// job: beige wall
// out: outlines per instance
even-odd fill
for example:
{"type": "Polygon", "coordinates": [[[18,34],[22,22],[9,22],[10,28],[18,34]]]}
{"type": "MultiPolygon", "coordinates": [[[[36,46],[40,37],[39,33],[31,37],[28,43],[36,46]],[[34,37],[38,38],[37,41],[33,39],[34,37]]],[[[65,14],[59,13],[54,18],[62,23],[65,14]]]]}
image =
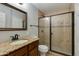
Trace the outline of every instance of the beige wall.
{"type": "Polygon", "coordinates": [[[27,12],[27,19],[28,17],[27,22],[27,30],[25,31],[0,31],[0,42],[7,41],[5,40],[10,40],[11,38],[9,37],[17,33],[18,34],[22,37],[23,36],[28,36],[26,35],[33,36],[38,36],[38,28],[32,27],[29,26],[32,25],[38,25],[38,9],[31,5],[30,2],[28,5],[27,3],[23,5],[13,4],[15,3],[12,4],[11,2],[10,4],[19,8],[20,9],[25,10],[23,11],[27,12]]]}

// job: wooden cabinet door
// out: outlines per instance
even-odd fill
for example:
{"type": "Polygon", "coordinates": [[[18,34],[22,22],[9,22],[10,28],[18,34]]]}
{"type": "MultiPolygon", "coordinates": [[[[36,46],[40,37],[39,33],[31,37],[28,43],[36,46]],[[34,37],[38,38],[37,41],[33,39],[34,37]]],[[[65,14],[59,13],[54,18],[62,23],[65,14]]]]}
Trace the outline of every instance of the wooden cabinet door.
{"type": "Polygon", "coordinates": [[[38,47],[35,47],[34,49],[29,52],[29,56],[38,56],[38,47]]]}
{"type": "Polygon", "coordinates": [[[23,47],[10,53],[9,52],[8,56],[23,56],[27,55],[27,46],[23,47]]]}
{"type": "Polygon", "coordinates": [[[27,46],[30,47],[28,49],[29,51],[33,49],[38,46],[39,41],[34,41],[36,42],[33,42],[27,46]]]}

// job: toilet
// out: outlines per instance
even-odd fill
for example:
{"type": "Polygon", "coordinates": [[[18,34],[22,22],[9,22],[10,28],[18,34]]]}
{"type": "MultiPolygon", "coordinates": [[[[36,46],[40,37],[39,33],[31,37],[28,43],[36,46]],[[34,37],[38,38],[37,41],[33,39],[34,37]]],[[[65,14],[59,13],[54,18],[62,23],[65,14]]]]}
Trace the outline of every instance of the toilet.
{"type": "Polygon", "coordinates": [[[44,45],[40,45],[39,44],[38,49],[40,56],[46,56],[46,54],[48,51],[48,46],[44,45]]]}

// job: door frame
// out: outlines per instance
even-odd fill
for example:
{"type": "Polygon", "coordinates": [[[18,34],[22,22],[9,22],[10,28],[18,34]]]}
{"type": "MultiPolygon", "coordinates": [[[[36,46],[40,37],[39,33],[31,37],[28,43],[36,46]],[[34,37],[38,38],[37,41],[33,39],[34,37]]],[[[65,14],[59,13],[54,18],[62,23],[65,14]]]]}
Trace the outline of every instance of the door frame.
{"type": "MultiPolygon", "coordinates": [[[[48,16],[44,16],[46,17],[50,17],[50,28],[49,26],[50,30],[49,29],[50,33],[49,38],[50,36],[49,40],[50,38],[50,43],[49,41],[50,45],[50,52],[51,50],[52,52],[51,45],[52,42],[51,41],[51,17],[54,16],[65,14],[70,13],[72,13],[72,56],[74,56],[75,52],[75,45],[74,41],[75,43],[74,37],[74,33],[75,35],[74,30],[75,30],[74,27],[75,27],[74,24],[75,23],[74,20],[74,11],[70,12],[68,12],[57,14],[48,16]]],[[[44,18],[44,17],[40,17],[39,19],[38,17],[38,38],[39,36],[39,22],[40,18],[44,18]]],[[[55,52],[63,55],[69,56],[69,55],[56,51],[52,51],[55,52]]]]}

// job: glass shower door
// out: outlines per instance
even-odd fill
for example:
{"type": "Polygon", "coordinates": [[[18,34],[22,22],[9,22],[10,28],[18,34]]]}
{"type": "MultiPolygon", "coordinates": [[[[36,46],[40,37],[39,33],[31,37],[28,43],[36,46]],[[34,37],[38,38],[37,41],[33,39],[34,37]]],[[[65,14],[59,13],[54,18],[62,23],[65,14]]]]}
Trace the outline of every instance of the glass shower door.
{"type": "Polygon", "coordinates": [[[50,17],[43,17],[45,18],[40,18],[39,21],[39,36],[40,40],[39,38],[39,44],[47,45],[49,48],[50,50],[50,17]]]}
{"type": "Polygon", "coordinates": [[[51,50],[54,51],[58,52],[69,55],[72,55],[72,14],[71,13],[67,13],[67,14],[58,15],[54,16],[51,17],[51,35],[52,33],[51,38],[51,50]]]}

